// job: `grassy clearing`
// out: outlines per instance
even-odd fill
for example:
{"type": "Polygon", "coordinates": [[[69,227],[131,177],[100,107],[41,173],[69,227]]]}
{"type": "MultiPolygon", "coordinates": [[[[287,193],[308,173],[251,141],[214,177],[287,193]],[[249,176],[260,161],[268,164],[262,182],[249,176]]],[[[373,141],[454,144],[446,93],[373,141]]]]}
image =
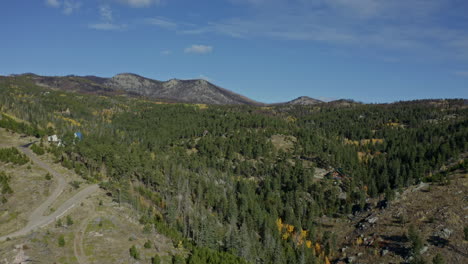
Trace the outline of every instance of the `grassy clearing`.
{"type": "Polygon", "coordinates": [[[289,152],[293,150],[294,146],[294,144],[297,140],[296,138],[292,136],[278,135],[273,135],[270,139],[273,145],[277,150],[281,150],[287,152],[289,152]]]}
{"type": "Polygon", "coordinates": [[[45,176],[46,172],[42,169],[29,163],[21,166],[0,163],[3,171],[11,176],[10,188],[14,191],[8,198],[7,203],[0,203],[0,235],[13,232],[19,229],[25,225],[31,211],[44,201],[48,196],[51,191],[55,188],[56,184],[53,180],[46,180],[45,176]]]}

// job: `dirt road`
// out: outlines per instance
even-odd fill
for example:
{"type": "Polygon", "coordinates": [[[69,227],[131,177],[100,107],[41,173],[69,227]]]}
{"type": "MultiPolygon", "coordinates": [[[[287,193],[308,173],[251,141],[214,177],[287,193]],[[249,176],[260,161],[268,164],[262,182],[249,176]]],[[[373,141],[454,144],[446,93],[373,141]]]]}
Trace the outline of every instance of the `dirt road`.
{"type": "Polygon", "coordinates": [[[53,222],[75,206],[80,204],[87,197],[98,191],[98,185],[92,185],[85,188],[66,201],[51,214],[47,216],[43,215],[64,190],[67,185],[64,177],[53,169],[47,164],[38,159],[27,146],[17,148],[25,154],[36,164],[50,173],[57,180],[58,184],[57,188],[53,192],[43,203],[32,212],[28,219],[28,222],[26,226],[19,230],[10,234],[0,237],[0,242],[4,241],[8,238],[12,238],[25,235],[34,230],[45,226],[53,222]]]}
{"type": "Polygon", "coordinates": [[[89,263],[84,250],[83,243],[84,238],[87,226],[92,219],[97,216],[97,214],[95,210],[95,208],[92,202],[90,202],[89,205],[90,209],[89,212],[93,212],[92,213],[88,215],[86,219],[83,220],[78,229],[75,233],[74,242],[74,249],[75,257],[77,258],[77,262],[80,264],[87,264],[89,263]]]}

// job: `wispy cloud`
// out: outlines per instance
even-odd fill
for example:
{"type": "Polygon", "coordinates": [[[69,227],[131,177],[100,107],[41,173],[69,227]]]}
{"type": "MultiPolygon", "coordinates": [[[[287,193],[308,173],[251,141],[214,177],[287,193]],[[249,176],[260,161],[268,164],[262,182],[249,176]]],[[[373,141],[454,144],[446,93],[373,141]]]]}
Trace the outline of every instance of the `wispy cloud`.
{"type": "Polygon", "coordinates": [[[102,20],[107,21],[112,21],[113,19],[113,13],[110,7],[111,6],[104,5],[99,7],[99,12],[102,20]]]}
{"type": "Polygon", "coordinates": [[[65,0],[63,4],[63,13],[67,15],[69,15],[73,13],[81,7],[81,3],[79,2],[69,0],[65,0]]]}
{"type": "Polygon", "coordinates": [[[103,30],[116,31],[123,30],[127,28],[127,25],[123,24],[121,25],[109,23],[97,23],[93,24],[89,24],[89,28],[99,30],[103,30]]]}
{"type": "Polygon", "coordinates": [[[180,33],[196,35],[209,34],[215,34],[238,38],[266,38],[323,43],[337,47],[345,47],[370,48],[380,50],[386,50],[390,49],[407,54],[422,54],[429,55],[419,57],[438,57],[445,56],[468,59],[468,30],[462,28],[454,29],[450,23],[440,22],[438,18],[443,17],[448,13],[461,18],[465,16],[463,11],[454,9],[456,0],[395,0],[391,1],[377,0],[277,0],[228,0],[235,4],[245,4],[251,6],[253,15],[242,17],[234,17],[208,22],[204,24],[180,27],[176,30],[180,33]]]}
{"type": "Polygon", "coordinates": [[[212,52],[213,51],[213,47],[212,46],[202,45],[198,45],[194,44],[189,47],[185,48],[184,51],[186,53],[203,54],[207,54],[212,52]]]}
{"type": "Polygon", "coordinates": [[[160,0],[117,0],[120,2],[128,5],[135,8],[139,8],[146,7],[150,6],[154,4],[159,4],[160,2],[160,0]]]}
{"type": "Polygon", "coordinates": [[[145,20],[146,23],[152,25],[166,29],[175,29],[178,27],[177,23],[171,21],[165,18],[161,17],[158,17],[154,18],[149,18],[145,20]]]}
{"type": "Polygon", "coordinates": [[[460,76],[464,77],[468,77],[468,71],[457,71],[455,72],[454,73],[454,74],[460,76]]]}
{"type": "Polygon", "coordinates": [[[46,5],[47,5],[54,8],[61,8],[63,13],[66,15],[70,15],[80,8],[82,4],[78,1],[68,0],[60,1],[62,0],[46,0],[46,5]]]}
{"type": "Polygon", "coordinates": [[[61,3],[60,1],[56,0],[47,0],[45,1],[48,6],[55,7],[57,8],[60,7],[61,3]]]}
{"type": "Polygon", "coordinates": [[[103,5],[99,7],[99,11],[101,22],[97,23],[89,24],[88,27],[92,29],[99,30],[105,30],[114,31],[123,30],[127,28],[127,24],[120,24],[114,23],[113,11],[112,10],[109,5],[103,5]]]}
{"type": "Polygon", "coordinates": [[[172,54],[172,51],[170,50],[164,50],[159,53],[162,55],[163,55],[167,56],[172,54]]]}

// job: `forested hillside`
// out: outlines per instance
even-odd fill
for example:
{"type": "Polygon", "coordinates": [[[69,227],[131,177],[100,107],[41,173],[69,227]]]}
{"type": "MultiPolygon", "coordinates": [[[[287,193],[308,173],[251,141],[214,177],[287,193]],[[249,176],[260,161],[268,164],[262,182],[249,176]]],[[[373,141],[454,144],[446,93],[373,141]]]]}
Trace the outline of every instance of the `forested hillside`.
{"type": "Polygon", "coordinates": [[[49,135],[57,134],[63,145],[45,144],[42,148],[54,154],[57,161],[79,173],[86,180],[100,183],[101,187],[109,191],[116,201],[130,203],[141,216],[141,223],[154,227],[177,243],[181,242],[191,253],[184,261],[188,263],[329,263],[336,255],[336,237],[318,225],[316,219],[324,215],[336,218],[342,218],[365,209],[366,199],[371,197],[391,200],[395,191],[423,181],[444,181],[443,166],[457,161],[468,149],[468,109],[466,100],[428,100],[379,105],[351,104],[340,106],[329,104],[275,106],[271,107],[170,104],[122,96],[96,96],[48,89],[37,86],[28,76],[0,77],[0,126],[18,133],[33,135],[45,143],[49,135]],[[76,131],[83,135],[82,139],[74,137],[76,131]]]}

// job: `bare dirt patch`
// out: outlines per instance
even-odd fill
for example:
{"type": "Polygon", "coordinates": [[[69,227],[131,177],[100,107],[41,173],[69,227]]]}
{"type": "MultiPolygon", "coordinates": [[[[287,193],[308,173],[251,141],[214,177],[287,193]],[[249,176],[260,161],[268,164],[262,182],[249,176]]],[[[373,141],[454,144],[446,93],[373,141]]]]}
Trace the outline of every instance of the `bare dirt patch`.
{"type": "Polygon", "coordinates": [[[292,136],[280,135],[273,135],[270,139],[273,145],[277,150],[281,150],[287,152],[289,152],[293,150],[294,146],[294,144],[297,140],[296,138],[292,136]]]}

